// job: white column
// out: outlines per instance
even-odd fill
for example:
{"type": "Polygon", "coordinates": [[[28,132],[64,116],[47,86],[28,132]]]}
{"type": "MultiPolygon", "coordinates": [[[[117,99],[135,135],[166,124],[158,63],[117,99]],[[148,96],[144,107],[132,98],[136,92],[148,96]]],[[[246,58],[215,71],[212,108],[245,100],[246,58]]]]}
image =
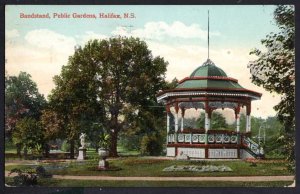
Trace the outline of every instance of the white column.
{"type": "Polygon", "coordinates": [[[178,113],[175,112],[175,133],[179,132],[178,131],[178,113]]]}
{"type": "Polygon", "coordinates": [[[171,114],[167,112],[167,135],[169,133],[170,129],[170,118],[169,114],[171,114]]]}
{"type": "Polygon", "coordinates": [[[211,128],[211,120],[208,116],[208,130],[212,129],[211,128]]]}
{"type": "Polygon", "coordinates": [[[236,117],[236,132],[239,132],[240,130],[240,114],[237,114],[236,117]]]}
{"type": "Polygon", "coordinates": [[[246,115],[246,132],[251,132],[251,116],[250,115],[246,115]]]}
{"type": "Polygon", "coordinates": [[[205,113],[205,131],[206,133],[209,129],[210,125],[210,119],[208,117],[208,113],[205,113]]]}
{"type": "Polygon", "coordinates": [[[246,111],[247,112],[246,115],[246,132],[251,132],[251,102],[249,102],[249,103],[246,108],[247,108],[246,111]]]}

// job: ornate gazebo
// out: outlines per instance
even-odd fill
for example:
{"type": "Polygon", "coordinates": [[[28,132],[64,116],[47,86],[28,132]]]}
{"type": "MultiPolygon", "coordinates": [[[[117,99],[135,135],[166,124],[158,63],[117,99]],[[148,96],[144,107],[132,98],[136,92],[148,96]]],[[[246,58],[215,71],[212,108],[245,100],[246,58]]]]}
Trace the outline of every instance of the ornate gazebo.
{"type": "Polygon", "coordinates": [[[251,134],[251,102],[254,100],[259,100],[262,94],[254,91],[243,88],[236,79],[227,76],[225,72],[214,64],[209,58],[207,61],[193,71],[191,75],[181,80],[178,84],[176,88],[160,92],[157,96],[158,102],[162,102],[166,105],[167,119],[167,156],[173,157],[184,154],[192,158],[244,158],[263,157],[263,149],[250,138],[251,134]],[[217,109],[223,109],[228,108],[234,110],[236,122],[236,130],[217,130],[211,129],[211,116],[213,111],[217,109]],[[201,129],[184,129],[183,123],[186,109],[201,109],[205,110],[205,126],[201,129]],[[245,132],[240,132],[240,111],[242,107],[246,107],[246,128],[245,132]],[[170,120],[171,108],[174,108],[175,131],[170,131],[170,120]],[[181,123],[178,122],[181,115],[181,123]]]}

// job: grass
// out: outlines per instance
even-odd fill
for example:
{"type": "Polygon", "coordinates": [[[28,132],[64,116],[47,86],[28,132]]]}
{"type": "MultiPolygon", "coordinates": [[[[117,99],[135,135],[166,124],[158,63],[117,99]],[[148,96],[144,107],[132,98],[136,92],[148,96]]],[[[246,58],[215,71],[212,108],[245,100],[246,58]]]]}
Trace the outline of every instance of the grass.
{"type": "Polygon", "coordinates": [[[121,156],[138,156],[140,155],[139,151],[135,150],[128,150],[121,146],[118,146],[117,151],[118,149],[118,154],[121,156]]]}
{"type": "MultiPolygon", "coordinates": [[[[59,175],[83,175],[106,176],[143,176],[147,177],[152,176],[162,176],[160,177],[172,176],[176,177],[181,176],[265,176],[288,175],[293,175],[286,170],[284,161],[278,161],[263,163],[259,163],[255,166],[251,166],[251,163],[239,160],[235,161],[180,161],[172,160],[152,159],[144,157],[120,157],[120,158],[109,160],[110,166],[122,169],[117,171],[97,171],[96,167],[98,164],[98,158],[88,160],[83,163],[74,162],[70,162],[66,168],[62,169],[55,169],[58,165],[64,165],[60,163],[44,164],[45,165],[52,165],[53,169],[48,172],[59,175]],[[234,171],[230,172],[165,172],[161,170],[172,165],[224,165],[229,167],[234,171]]],[[[15,165],[13,166],[6,166],[4,170],[10,170],[13,168],[20,168],[22,169],[30,167],[27,165],[15,165]]]]}
{"type": "Polygon", "coordinates": [[[5,141],[5,153],[17,153],[17,151],[16,147],[13,143],[6,140],[5,141]]]}
{"type": "MultiPolygon", "coordinates": [[[[20,159],[18,155],[17,154],[16,147],[11,143],[6,143],[5,150],[5,161],[13,160],[17,160],[20,159]]],[[[118,150],[119,156],[123,157],[134,156],[139,156],[140,154],[138,151],[134,150],[128,150],[122,147],[123,146],[118,146],[118,150]]],[[[93,148],[89,148],[88,150],[87,148],[87,157],[90,159],[97,158],[99,157],[97,152],[93,148]]],[[[30,157],[31,155],[29,152],[28,156],[30,157]]],[[[23,159],[23,156],[22,157],[23,159]]]]}
{"type": "MultiPolygon", "coordinates": [[[[45,186],[49,187],[53,186],[58,187],[283,187],[292,184],[292,181],[283,181],[261,182],[241,182],[219,181],[107,181],[85,180],[72,180],[50,179],[38,179],[38,186],[45,186]]],[[[12,178],[6,176],[5,180],[6,184],[12,184],[12,178]]]]}

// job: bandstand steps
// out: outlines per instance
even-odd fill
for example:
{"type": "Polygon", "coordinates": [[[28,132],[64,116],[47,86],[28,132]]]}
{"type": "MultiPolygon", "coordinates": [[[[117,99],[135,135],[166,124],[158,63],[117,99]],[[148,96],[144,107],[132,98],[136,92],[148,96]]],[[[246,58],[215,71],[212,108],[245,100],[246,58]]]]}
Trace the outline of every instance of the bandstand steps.
{"type": "Polygon", "coordinates": [[[246,138],[244,138],[243,144],[245,148],[244,150],[250,154],[252,156],[257,159],[264,158],[264,152],[262,147],[252,139],[248,137],[246,138]]]}

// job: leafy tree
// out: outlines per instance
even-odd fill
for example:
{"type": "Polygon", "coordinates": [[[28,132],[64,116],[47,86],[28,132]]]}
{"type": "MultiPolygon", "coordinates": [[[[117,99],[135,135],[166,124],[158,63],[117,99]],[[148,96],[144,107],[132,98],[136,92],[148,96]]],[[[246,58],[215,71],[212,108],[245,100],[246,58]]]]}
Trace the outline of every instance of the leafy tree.
{"type": "Polygon", "coordinates": [[[172,89],[176,88],[179,82],[179,81],[176,77],[170,82],[166,81],[165,83],[164,90],[168,89],[172,89]]]}
{"type": "Polygon", "coordinates": [[[44,136],[42,128],[40,124],[36,119],[29,117],[25,117],[17,122],[16,127],[16,129],[14,130],[12,135],[14,143],[20,145],[24,150],[24,155],[26,158],[27,154],[27,150],[30,149],[37,152],[37,153],[41,153],[44,142],[44,136]]]}
{"type": "Polygon", "coordinates": [[[122,144],[125,148],[130,149],[139,150],[142,155],[160,155],[163,150],[163,145],[166,141],[166,118],[161,116],[165,114],[165,107],[160,105],[155,102],[151,105],[142,107],[139,111],[132,114],[126,114],[126,121],[130,125],[122,132],[121,136],[122,144]]]}
{"type": "Polygon", "coordinates": [[[108,134],[108,132],[104,125],[100,123],[93,123],[91,127],[86,131],[87,137],[87,141],[89,141],[91,147],[95,148],[95,151],[98,152],[99,144],[99,137],[103,136],[103,134],[108,134]]]}
{"type": "Polygon", "coordinates": [[[279,122],[277,117],[268,117],[265,121],[263,127],[265,131],[266,136],[264,145],[265,149],[265,153],[271,157],[280,157],[284,156],[284,150],[285,142],[280,141],[280,139],[279,138],[284,131],[284,129],[281,123],[279,122]]]}
{"type": "Polygon", "coordinates": [[[63,67],[60,75],[54,77],[55,87],[49,96],[49,112],[44,112],[43,121],[49,134],[59,134],[66,139],[70,144],[70,157],[74,159],[75,150],[75,146],[78,140],[80,132],[85,132],[92,127],[95,122],[103,121],[103,110],[102,101],[99,100],[99,96],[97,95],[99,88],[96,84],[100,84],[96,75],[98,67],[95,62],[91,62],[95,59],[91,56],[90,49],[90,44],[83,50],[77,50],[73,56],[69,58],[69,64],[63,67]]]}
{"type": "Polygon", "coordinates": [[[64,121],[63,120],[60,116],[60,115],[56,113],[56,112],[49,109],[46,109],[42,111],[41,119],[41,123],[44,129],[45,137],[48,140],[53,140],[57,138],[62,136],[63,134],[64,121]]]}
{"type": "Polygon", "coordinates": [[[249,63],[249,67],[252,75],[252,82],[259,86],[263,87],[268,91],[277,93],[281,95],[281,102],[273,108],[277,111],[278,119],[281,121],[284,127],[284,132],[281,139],[286,143],[285,146],[286,153],[289,164],[289,169],[293,171],[295,170],[295,155],[294,151],[295,143],[295,134],[294,136],[295,128],[295,48],[294,44],[295,40],[294,5],[278,5],[274,12],[274,18],[276,23],[279,28],[279,33],[271,33],[262,40],[262,43],[268,51],[264,52],[258,49],[255,49],[249,54],[256,55],[258,59],[249,63]]]}
{"type": "MultiPolygon", "coordinates": [[[[35,82],[31,80],[31,76],[25,72],[20,72],[18,76],[11,76],[7,75],[5,81],[5,132],[6,138],[10,139],[12,134],[15,129],[17,122],[21,120],[26,117],[30,117],[38,120],[41,114],[41,110],[42,110],[46,103],[44,96],[39,93],[35,82]]],[[[19,155],[20,153],[20,144],[17,144],[17,149],[19,155]]]]}
{"type": "Polygon", "coordinates": [[[93,122],[101,123],[108,129],[111,137],[110,152],[110,156],[117,156],[117,140],[119,132],[124,129],[128,128],[128,122],[126,114],[129,115],[133,112],[148,106],[154,101],[156,92],[163,87],[167,63],[160,57],[153,57],[145,42],[135,38],[127,38],[120,37],[107,40],[93,40],[88,42],[83,49],[78,49],[69,59],[68,65],[64,66],[60,75],[54,78],[56,87],[52,92],[49,99],[54,110],[62,116],[65,124],[64,129],[70,142],[74,142],[78,137],[79,131],[83,129],[88,130],[93,122]]]}
{"type": "Polygon", "coordinates": [[[62,116],[48,107],[46,109],[42,111],[42,114],[40,118],[40,122],[43,128],[44,137],[45,139],[45,145],[44,143],[45,153],[45,154],[47,158],[50,151],[49,143],[53,140],[56,140],[57,138],[61,138],[65,136],[64,127],[64,121],[62,116]]]}

